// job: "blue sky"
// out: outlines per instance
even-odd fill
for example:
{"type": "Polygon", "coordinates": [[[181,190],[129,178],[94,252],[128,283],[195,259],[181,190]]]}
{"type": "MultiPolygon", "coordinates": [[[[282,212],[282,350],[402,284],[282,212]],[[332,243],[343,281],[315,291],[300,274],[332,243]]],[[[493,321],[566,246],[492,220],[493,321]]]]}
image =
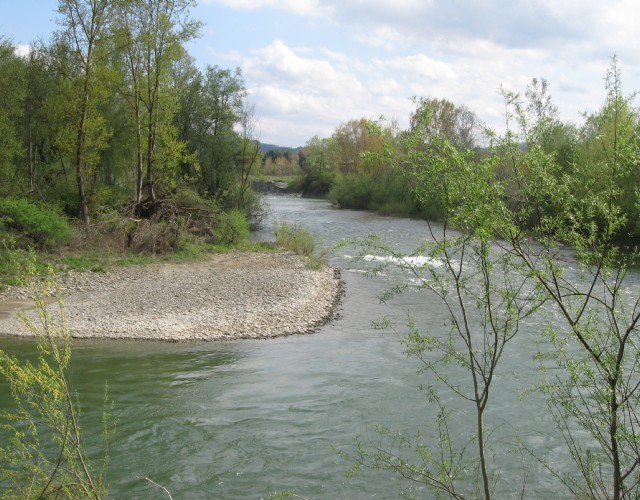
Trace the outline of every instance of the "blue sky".
{"type": "MultiPolygon", "coordinates": [[[[287,146],[302,146],[311,136],[329,137],[338,125],[351,119],[384,117],[406,128],[412,107],[411,97],[445,98],[474,110],[481,120],[499,131],[504,130],[504,103],[498,92],[501,87],[523,93],[533,77],[547,79],[554,100],[564,121],[581,122],[581,113],[595,111],[605,101],[604,77],[612,55],[617,55],[626,94],[640,90],[640,37],[636,29],[640,18],[640,2],[634,0],[366,0],[200,0],[190,14],[205,23],[201,37],[187,47],[202,69],[208,64],[228,68],[241,67],[249,93],[249,102],[254,105],[262,141],[287,146]]],[[[47,40],[55,27],[57,0],[0,0],[0,34],[24,45],[39,37],[47,40]]]]}

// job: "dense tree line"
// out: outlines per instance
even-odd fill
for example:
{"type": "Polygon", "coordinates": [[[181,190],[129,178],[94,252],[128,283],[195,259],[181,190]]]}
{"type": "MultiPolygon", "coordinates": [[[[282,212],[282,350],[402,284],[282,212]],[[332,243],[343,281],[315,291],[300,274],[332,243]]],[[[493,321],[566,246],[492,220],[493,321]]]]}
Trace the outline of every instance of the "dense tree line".
{"type": "MultiPolygon", "coordinates": [[[[449,146],[470,156],[475,163],[491,158],[493,175],[505,186],[505,197],[511,210],[521,213],[525,189],[539,180],[532,177],[532,167],[518,156],[517,169],[513,169],[514,153],[503,148],[504,139],[485,127],[474,113],[445,99],[424,99],[416,99],[408,130],[400,130],[397,124],[365,119],[353,120],[339,126],[330,138],[312,137],[301,151],[302,189],[327,196],[338,205],[346,208],[369,209],[391,214],[409,215],[441,220],[445,214],[436,197],[417,199],[412,189],[413,177],[402,175],[398,167],[406,163],[409,156],[417,152],[434,155],[433,162],[437,162],[436,139],[446,139],[449,146]]],[[[598,111],[584,116],[583,124],[563,123],[551,98],[548,81],[534,78],[522,96],[504,90],[506,105],[519,104],[513,111],[512,127],[506,134],[512,142],[517,139],[519,154],[536,148],[553,157],[557,167],[553,174],[554,182],[571,184],[572,191],[565,193],[575,199],[585,199],[591,192],[608,189],[619,204],[624,216],[624,224],[615,228],[617,241],[632,245],[640,241],[639,207],[637,196],[640,173],[636,167],[639,142],[640,113],[622,93],[620,81],[608,84],[606,100],[598,111]],[[613,151],[624,151],[619,159],[626,167],[610,171],[604,167],[613,151]],[[611,98],[611,86],[617,90],[615,96],[611,98]]],[[[544,208],[549,217],[561,215],[561,205],[549,199],[544,208]]],[[[534,222],[523,214],[519,221],[524,228],[531,228],[534,222]]],[[[440,179],[421,179],[436,185],[440,179]]],[[[597,218],[588,223],[602,225],[597,218]]]]}
{"type": "MultiPolygon", "coordinates": [[[[199,70],[184,45],[198,35],[202,23],[189,17],[192,0],[59,0],[57,21],[59,28],[48,42],[34,42],[26,55],[19,55],[11,40],[0,37],[0,198],[26,201],[35,214],[37,206],[83,222],[87,226],[100,221],[103,213],[116,210],[123,217],[166,218],[176,210],[167,210],[167,200],[182,200],[183,207],[200,204],[212,215],[234,209],[249,216],[255,204],[248,182],[248,174],[261,159],[252,111],[245,102],[246,92],[241,72],[212,66],[199,70]]],[[[24,230],[29,222],[6,206],[0,208],[0,230],[24,230]]]]}

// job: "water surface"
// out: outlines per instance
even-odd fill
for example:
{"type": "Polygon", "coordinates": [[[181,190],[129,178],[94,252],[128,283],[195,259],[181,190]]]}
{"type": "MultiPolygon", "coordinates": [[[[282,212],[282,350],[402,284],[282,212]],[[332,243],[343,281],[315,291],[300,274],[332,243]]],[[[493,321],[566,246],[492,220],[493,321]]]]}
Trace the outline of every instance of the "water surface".
{"type": "MultiPolygon", "coordinates": [[[[338,210],[325,201],[267,197],[272,210],[265,227],[255,238],[271,238],[271,224],[277,219],[305,225],[331,253],[330,263],[340,268],[347,288],[339,319],[312,335],[215,343],[162,343],[127,341],[76,341],[72,366],[72,378],[83,408],[86,434],[99,440],[99,416],[106,382],[119,421],[111,447],[108,481],[113,498],[162,498],[163,492],[145,480],[145,476],[167,488],[175,498],[262,498],[276,491],[291,490],[306,498],[396,498],[403,492],[429,498],[432,494],[389,473],[368,470],[348,480],[344,473],[353,463],[340,457],[338,450],[352,452],[355,436],[376,443],[375,425],[385,425],[411,436],[421,430],[429,441],[434,435],[436,410],[417,386],[434,382],[425,375],[417,376],[418,360],[405,357],[400,339],[405,330],[403,318],[410,311],[422,329],[431,332],[447,332],[446,315],[438,301],[423,293],[409,292],[388,305],[379,304],[378,295],[408,275],[399,269],[371,279],[364,272],[369,264],[352,259],[357,249],[333,247],[343,239],[374,234],[408,252],[427,236],[426,225],[421,221],[383,217],[366,212],[338,210]],[[396,319],[394,332],[373,329],[370,322],[386,315],[396,319]]],[[[501,470],[500,497],[519,496],[525,469],[527,497],[547,498],[565,495],[561,488],[528,453],[513,453],[517,437],[554,465],[564,469],[572,467],[553,429],[553,423],[540,397],[518,398],[519,391],[531,386],[538,370],[531,356],[537,351],[537,327],[533,323],[513,346],[499,371],[487,419],[492,431],[496,466],[501,470]]],[[[474,418],[470,408],[449,394],[442,399],[453,412],[455,439],[467,435],[474,418]]],[[[0,348],[23,355],[33,352],[33,342],[15,339],[0,339],[0,348]]],[[[6,390],[0,386],[0,409],[8,406],[6,390]]]]}

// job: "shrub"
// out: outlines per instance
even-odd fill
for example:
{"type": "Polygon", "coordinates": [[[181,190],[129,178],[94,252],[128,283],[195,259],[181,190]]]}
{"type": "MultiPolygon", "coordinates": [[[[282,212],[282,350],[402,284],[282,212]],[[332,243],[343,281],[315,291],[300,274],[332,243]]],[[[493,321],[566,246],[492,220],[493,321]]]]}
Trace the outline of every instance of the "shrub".
{"type": "Polygon", "coordinates": [[[142,253],[155,255],[160,254],[166,254],[172,252],[179,246],[180,240],[180,229],[178,225],[163,221],[156,222],[149,220],[141,220],[134,231],[130,233],[128,245],[130,249],[142,253]]]}
{"type": "Polygon", "coordinates": [[[371,209],[371,202],[376,190],[381,188],[373,177],[365,174],[342,175],[334,185],[329,195],[332,201],[344,208],[357,209],[371,209]]]}
{"type": "Polygon", "coordinates": [[[307,195],[320,196],[324,196],[329,193],[335,180],[335,174],[330,171],[322,171],[318,172],[314,171],[312,172],[308,172],[303,176],[297,179],[289,184],[289,190],[295,192],[302,192],[307,195]]]}
{"type": "Polygon", "coordinates": [[[32,241],[36,246],[43,247],[59,245],[70,241],[72,237],[72,232],[67,219],[53,206],[42,203],[35,203],[25,199],[11,197],[0,200],[0,226],[20,233],[32,241]]]}
{"type": "Polygon", "coordinates": [[[291,225],[284,221],[275,225],[274,231],[276,239],[276,246],[290,250],[300,255],[311,256],[315,247],[314,239],[310,232],[304,227],[298,224],[291,225]]]}
{"type": "Polygon", "coordinates": [[[212,199],[206,199],[189,187],[183,186],[178,188],[172,197],[176,205],[181,208],[206,208],[214,211],[218,209],[217,203],[212,199]]]}
{"type": "Polygon", "coordinates": [[[330,199],[342,208],[370,210],[387,215],[401,216],[414,215],[422,215],[423,211],[412,194],[404,178],[393,171],[378,173],[364,173],[341,175],[336,181],[329,195],[330,199]]]}
{"type": "Polygon", "coordinates": [[[245,214],[241,210],[233,209],[229,211],[221,213],[216,226],[213,231],[215,242],[226,245],[234,245],[242,242],[248,239],[250,230],[249,223],[245,214]]]}

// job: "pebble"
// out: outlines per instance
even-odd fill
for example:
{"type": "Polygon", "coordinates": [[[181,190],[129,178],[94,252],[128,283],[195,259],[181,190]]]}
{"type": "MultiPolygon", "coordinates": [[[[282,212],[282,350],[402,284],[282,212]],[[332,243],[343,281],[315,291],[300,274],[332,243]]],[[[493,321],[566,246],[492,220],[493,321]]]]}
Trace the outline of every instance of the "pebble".
{"type": "MultiPolygon", "coordinates": [[[[244,338],[261,338],[313,332],[336,317],[339,304],[344,288],[338,271],[327,266],[317,271],[307,269],[301,257],[289,252],[233,252],[215,255],[206,261],[182,264],[165,264],[116,268],[107,273],[79,272],[72,271],[59,277],[67,320],[74,338],[118,338],[160,340],[224,340],[244,338]]],[[[0,335],[30,335],[13,314],[0,320],[0,335]]],[[[24,300],[26,293],[17,287],[10,287],[0,293],[0,309],[4,300],[24,300]]],[[[35,317],[34,311],[27,311],[28,316],[35,317]]]]}

